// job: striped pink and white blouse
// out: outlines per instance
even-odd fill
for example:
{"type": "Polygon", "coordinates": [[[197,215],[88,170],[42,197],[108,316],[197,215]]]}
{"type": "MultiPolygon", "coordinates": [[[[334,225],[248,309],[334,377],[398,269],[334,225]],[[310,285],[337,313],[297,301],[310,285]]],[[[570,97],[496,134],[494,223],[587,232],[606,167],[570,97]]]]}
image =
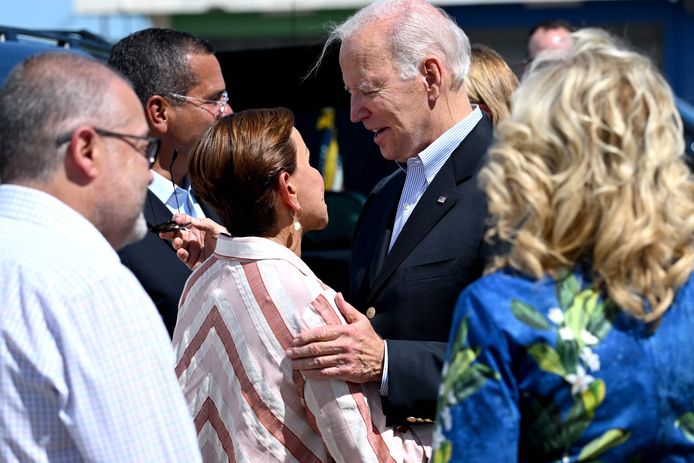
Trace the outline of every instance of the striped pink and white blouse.
{"type": "Polygon", "coordinates": [[[320,281],[299,257],[288,249],[268,239],[254,237],[230,238],[221,236],[218,241],[215,253],[190,276],[183,294],[173,339],[177,355],[176,372],[194,418],[204,461],[209,462],[313,462],[342,461],[423,462],[430,456],[431,427],[418,425],[415,433],[410,427],[386,428],[376,383],[362,385],[335,380],[313,380],[292,369],[285,352],[295,335],[306,329],[327,324],[345,323],[334,302],[335,292],[320,281]]]}

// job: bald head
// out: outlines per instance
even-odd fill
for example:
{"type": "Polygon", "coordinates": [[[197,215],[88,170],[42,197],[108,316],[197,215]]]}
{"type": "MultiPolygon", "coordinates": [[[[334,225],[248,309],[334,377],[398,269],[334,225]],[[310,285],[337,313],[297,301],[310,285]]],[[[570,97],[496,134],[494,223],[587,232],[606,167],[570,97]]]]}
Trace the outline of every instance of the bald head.
{"type": "Polygon", "coordinates": [[[109,87],[116,81],[126,82],[118,74],[99,62],[80,55],[64,53],[46,53],[29,58],[15,68],[7,78],[0,92],[0,178],[3,183],[9,183],[47,180],[63,160],[55,140],[79,125],[101,122],[112,117],[109,108],[109,87]]]}
{"type": "Polygon", "coordinates": [[[569,49],[573,43],[570,38],[571,30],[567,22],[557,20],[541,23],[532,29],[528,38],[527,50],[529,58],[533,59],[538,56],[541,52],[548,51],[564,51],[569,49]]]}
{"type": "Polygon", "coordinates": [[[12,71],[0,92],[0,182],[34,188],[54,196],[90,221],[116,249],[143,236],[146,231],[142,210],[148,183],[152,180],[148,162],[145,157],[148,129],[141,104],[129,83],[114,71],[104,65],[89,58],[74,54],[50,53],[29,58],[12,71]]]}

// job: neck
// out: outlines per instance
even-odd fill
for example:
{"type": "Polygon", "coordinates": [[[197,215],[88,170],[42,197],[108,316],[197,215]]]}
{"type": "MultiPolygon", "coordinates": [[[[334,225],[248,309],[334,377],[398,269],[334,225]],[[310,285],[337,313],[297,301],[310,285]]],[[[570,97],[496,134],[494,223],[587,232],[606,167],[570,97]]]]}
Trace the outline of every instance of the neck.
{"type": "Polygon", "coordinates": [[[301,257],[301,245],[303,233],[303,229],[298,231],[294,229],[292,222],[287,225],[282,227],[276,235],[268,237],[267,238],[280,244],[286,247],[296,254],[299,257],[301,257]]]}
{"type": "Polygon", "coordinates": [[[456,92],[450,91],[444,94],[442,98],[437,103],[438,116],[435,119],[439,121],[440,131],[440,135],[468,116],[472,111],[472,107],[469,101],[466,91],[462,88],[456,92]]]}
{"type": "Polygon", "coordinates": [[[163,146],[158,156],[152,165],[151,169],[170,181],[171,180],[180,187],[184,187],[184,182],[187,172],[187,156],[180,152],[172,164],[173,156],[173,150],[164,151],[163,146]]]}

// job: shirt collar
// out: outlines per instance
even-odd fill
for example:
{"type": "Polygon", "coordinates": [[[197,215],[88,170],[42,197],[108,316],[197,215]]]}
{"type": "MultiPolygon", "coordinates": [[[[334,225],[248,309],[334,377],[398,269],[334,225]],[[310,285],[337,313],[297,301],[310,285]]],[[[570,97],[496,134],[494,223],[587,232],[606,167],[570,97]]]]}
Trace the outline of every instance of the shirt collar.
{"type": "Polygon", "coordinates": [[[34,223],[45,228],[46,232],[46,239],[51,239],[58,243],[63,239],[71,239],[75,236],[79,236],[83,247],[88,253],[99,256],[109,262],[118,262],[119,258],[114,249],[104,236],[88,219],[68,205],[52,195],[34,188],[11,184],[1,184],[0,189],[0,217],[11,218],[15,220],[34,223]]]}
{"type": "MultiPolygon", "coordinates": [[[[447,130],[422,151],[414,158],[408,159],[407,164],[416,163],[422,163],[427,181],[427,184],[430,184],[443,165],[453,152],[473,129],[483,116],[481,111],[477,105],[473,104],[473,111],[463,119],[447,130]]],[[[398,163],[401,168],[406,171],[406,167],[398,163]]]]}
{"type": "MultiPolygon", "coordinates": [[[[165,178],[165,177],[153,170],[152,171],[153,179],[149,186],[150,191],[163,203],[166,204],[169,199],[174,192],[174,187],[170,179],[165,178]]],[[[190,193],[191,187],[189,180],[185,177],[184,180],[184,187],[183,189],[190,193]]]]}
{"type": "Polygon", "coordinates": [[[266,238],[252,236],[242,237],[234,237],[219,235],[215,249],[215,254],[231,258],[254,260],[284,260],[290,263],[296,267],[303,273],[310,276],[315,276],[305,262],[292,251],[286,247],[276,242],[266,238]]]}

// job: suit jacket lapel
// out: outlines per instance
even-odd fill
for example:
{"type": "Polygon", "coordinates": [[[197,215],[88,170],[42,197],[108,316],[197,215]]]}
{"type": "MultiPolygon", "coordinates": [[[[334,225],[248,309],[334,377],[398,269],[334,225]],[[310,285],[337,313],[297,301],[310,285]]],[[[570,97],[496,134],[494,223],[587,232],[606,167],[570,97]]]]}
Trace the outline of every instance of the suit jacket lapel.
{"type": "Polygon", "coordinates": [[[405,174],[399,171],[396,180],[388,183],[382,193],[387,200],[384,202],[382,214],[380,216],[380,221],[375,225],[375,230],[382,230],[382,233],[374,234],[375,240],[373,251],[373,258],[369,267],[369,287],[373,288],[376,280],[380,273],[388,255],[388,248],[390,243],[396,210],[399,200],[400,193],[403,187],[405,179],[405,174]]]}
{"type": "Polygon", "coordinates": [[[148,227],[154,226],[154,225],[165,222],[171,219],[172,214],[166,206],[149,188],[147,191],[147,196],[144,207],[144,214],[148,227]]]}
{"type": "MultiPolygon", "coordinates": [[[[491,125],[488,119],[483,118],[453,152],[422,196],[399,235],[397,240],[388,254],[379,273],[371,286],[369,299],[376,293],[403,261],[437,223],[448,213],[458,200],[458,184],[470,179],[477,171],[486,152],[491,138],[491,125]]],[[[396,206],[404,181],[399,183],[400,189],[395,195],[396,206]]],[[[392,231],[392,219],[389,225],[392,231]]]]}

